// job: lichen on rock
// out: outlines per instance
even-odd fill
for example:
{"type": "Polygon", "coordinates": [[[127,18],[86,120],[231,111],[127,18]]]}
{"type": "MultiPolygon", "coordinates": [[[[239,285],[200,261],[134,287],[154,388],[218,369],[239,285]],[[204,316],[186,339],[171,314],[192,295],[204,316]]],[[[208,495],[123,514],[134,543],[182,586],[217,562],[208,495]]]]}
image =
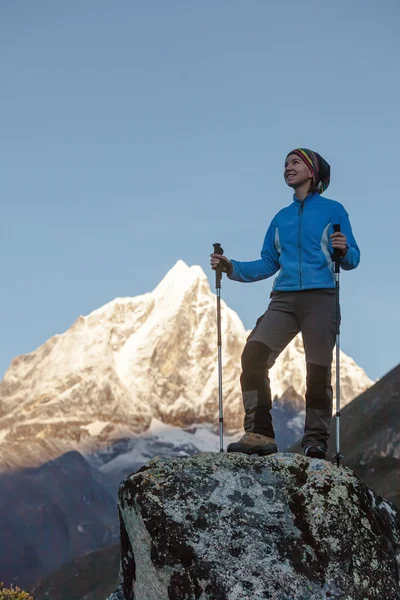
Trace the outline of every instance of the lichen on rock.
{"type": "Polygon", "coordinates": [[[174,458],[156,457],[120,485],[119,508],[121,531],[121,584],[125,600],[319,600],[323,598],[361,600],[399,600],[400,523],[397,509],[372,492],[347,468],[295,454],[277,454],[267,457],[257,457],[240,454],[203,453],[190,457],[174,458]]]}

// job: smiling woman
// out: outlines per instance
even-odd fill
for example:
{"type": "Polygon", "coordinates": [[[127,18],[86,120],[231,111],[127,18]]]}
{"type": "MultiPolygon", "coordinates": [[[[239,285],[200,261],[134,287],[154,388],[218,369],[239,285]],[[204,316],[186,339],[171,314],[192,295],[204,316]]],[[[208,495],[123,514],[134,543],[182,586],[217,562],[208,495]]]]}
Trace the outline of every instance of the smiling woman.
{"type": "Polygon", "coordinates": [[[302,148],[294,150],[286,157],[285,166],[284,177],[287,184],[295,189],[298,198],[303,199],[310,193],[322,192],[326,190],[329,185],[330,179],[330,166],[318,153],[302,148]]]}
{"type": "Polygon", "coordinates": [[[305,162],[295,155],[289,155],[285,162],[285,168],[284,177],[287,184],[294,187],[301,185],[302,186],[307,186],[307,191],[311,191],[310,190],[314,183],[314,179],[310,170],[306,165],[305,162]]]}
{"type": "Polygon", "coordinates": [[[331,365],[337,330],[337,314],[333,254],[335,250],[340,252],[340,266],[347,271],[356,268],[360,259],[360,252],[353,235],[347,212],[340,203],[320,196],[330,184],[330,165],[317,153],[305,148],[298,148],[288,153],[285,161],[284,178],[288,186],[294,189],[293,202],[274,217],[267,231],[259,260],[247,262],[232,260],[216,254],[211,254],[211,268],[216,269],[220,263],[230,279],[243,282],[252,282],[267,278],[278,272],[274,282],[269,305],[266,311],[258,320],[248,339],[242,355],[241,383],[245,413],[244,427],[245,433],[239,441],[228,446],[228,452],[241,452],[265,455],[278,452],[270,411],[272,406],[268,372],[281,352],[298,333],[302,333],[307,365],[306,400],[306,418],[302,447],[306,456],[325,459],[332,413],[331,365]],[[339,224],[341,231],[334,231],[334,224],[339,224]]]}

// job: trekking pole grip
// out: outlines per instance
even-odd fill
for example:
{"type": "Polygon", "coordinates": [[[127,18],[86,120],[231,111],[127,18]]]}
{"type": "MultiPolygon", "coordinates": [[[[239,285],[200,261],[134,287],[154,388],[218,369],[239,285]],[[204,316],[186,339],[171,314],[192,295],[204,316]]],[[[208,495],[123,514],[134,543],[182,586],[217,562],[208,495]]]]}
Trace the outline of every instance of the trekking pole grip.
{"type": "MultiPolygon", "coordinates": [[[[332,258],[335,264],[335,273],[339,273],[340,269],[340,257],[341,257],[339,249],[335,248],[333,254],[332,258]]],[[[342,231],[341,230],[340,224],[335,224],[334,223],[333,228],[334,233],[342,231]]]]}
{"type": "MultiPolygon", "coordinates": [[[[220,288],[221,286],[222,272],[222,266],[221,261],[220,263],[216,269],[215,268],[216,274],[216,288],[220,288]]],[[[213,244],[214,248],[214,254],[217,254],[222,256],[224,251],[223,250],[220,243],[215,243],[213,244]]]]}

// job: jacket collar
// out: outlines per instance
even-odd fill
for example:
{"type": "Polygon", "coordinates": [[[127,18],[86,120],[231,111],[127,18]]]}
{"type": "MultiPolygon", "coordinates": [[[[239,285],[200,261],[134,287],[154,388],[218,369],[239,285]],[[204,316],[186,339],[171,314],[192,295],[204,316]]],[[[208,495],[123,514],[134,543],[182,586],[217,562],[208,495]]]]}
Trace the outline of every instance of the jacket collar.
{"type": "Polygon", "coordinates": [[[299,205],[304,204],[309,202],[313,199],[317,198],[320,195],[317,193],[311,193],[302,201],[297,198],[295,194],[293,196],[293,201],[299,205]]]}

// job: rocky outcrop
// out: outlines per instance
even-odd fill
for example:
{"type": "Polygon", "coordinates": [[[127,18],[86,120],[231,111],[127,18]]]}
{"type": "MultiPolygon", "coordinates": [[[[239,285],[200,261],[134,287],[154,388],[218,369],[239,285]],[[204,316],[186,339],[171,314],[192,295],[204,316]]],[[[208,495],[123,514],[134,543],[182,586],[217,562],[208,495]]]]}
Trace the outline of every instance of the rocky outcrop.
{"type": "Polygon", "coordinates": [[[338,468],[330,463],[293,454],[276,454],[269,457],[251,457],[241,454],[204,453],[193,457],[175,458],[155,458],[120,484],[119,507],[121,530],[121,589],[126,600],[287,600],[318,600],[325,598],[348,600],[399,600],[400,523],[397,509],[370,490],[348,468],[338,468]]]}
{"type": "Polygon", "coordinates": [[[123,591],[122,586],[120,586],[106,599],[109,600],[125,600],[123,591]]]}

